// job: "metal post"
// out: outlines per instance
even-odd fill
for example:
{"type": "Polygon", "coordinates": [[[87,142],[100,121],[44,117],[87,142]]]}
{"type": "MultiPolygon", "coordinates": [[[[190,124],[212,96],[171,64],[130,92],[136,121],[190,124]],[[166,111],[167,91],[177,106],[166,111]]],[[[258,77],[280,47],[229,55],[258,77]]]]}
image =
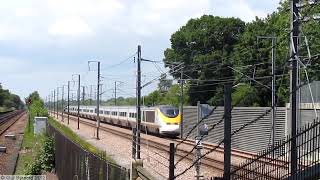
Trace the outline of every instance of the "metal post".
{"type": "Polygon", "coordinates": [[[142,46],[138,45],[138,49],[137,56],[138,54],[137,63],[137,77],[136,92],[137,108],[136,106],[137,112],[137,120],[136,126],[137,130],[137,142],[136,147],[137,155],[137,159],[140,159],[140,137],[141,119],[141,47],[142,46]]]}
{"type": "Polygon", "coordinates": [[[135,159],[136,159],[136,129],[134,126],[132,129],[132,158],[135,159]]]}
{"type": "Polygon", "coordinates": [[[224,180],[230,180],[231,160],[231,93],[232,85],[228,83],[229,84],[225,84],[224,89],[224,133],[224,180]]]}
{"type": "Polygon", "coordinates": [[[62,108],[61,113],[62,123],[64,120],[64,96],[63,98],[64,94],[64,84],[62,87],[62,99],[61,97],[62,103],[62,108]]]}
{"type": "Polygon", "coordinates": [[[85,105],[85,86],[82,86],[82,105],[85,105]]]}
{"type": "Polygon", "coordinates": [[[98,80],[97,85],[97,128],[96,139],[99,139],[99,133],[100,119],[99,114],[100,98],[100,62],[96,62],[98,63],[98,73],[97,82],[98,80]]]}
{"type": "Polygon", "coordinates": [[[184,88],[183,71],[183,67],[181,70],[180,84],[181,94],[180,99],[181,97],[180,102],[181,102],[180,109],[181,118],[180,129],[180,137],[183,138],[183,128],[184,124],[183,113],[184,97],[184,92],[183,88],[184,88]]]}
{"type": "Polygon", "coordinates": [[[116,85],[116,81],[114,82],[115,84],[115,90],[114,88],[115,94],[115,106],[117,106],[117,97],[116,90],[117,92],[116,85]]]}
{"type": "Polygon", "coordinates": [[[175,169],[174,164],[174,156],[175,152],[174,143],[170,143],[170,149],[169,153],[170,151],[169,164],[169,180],[174,180],[174,167],[175,169]]]}
{"type": "Polygon", "coordinates": [[[274,36],[272,39],[272,109],[273,107],[272,112],[272,146],[276,145],[275,144],[275,134],[276,116],[276,109],[277,111],[276,104],[276,87],[275,89],[276,81],[275,70],[276,52],[276,39],[274,36]]]}
{"type": "Polygon", "coordinates": [[[53,116],[54,118],[54,114],[56,110],[56,91],[54,88],[53,93],[53,116]]]}
{"type": "Polygon", "coordinates": [[[196,176],[195,176],[197,180],[199,180],[202,176],[200,170],[201,172],[201,158],[200,160],[201,155],[202,143],[202,139],[200,135],[200,130],[199,128],[200,124],[198,124],[201,119],[201,105],[199,100],[197,103],[197,125],[198,123],[197,130],[197,135],[195,140],[196,146],[196,150],[195,159],[196,163],[195,167],[196,171],[196,176]]]}
{"type": "Polygon", "coordinates": [[[258,36],[258,40],[261,39],[271,39],[272,41],[272,49],[271,53],[272,57],[271,61],[272,67],[271,73],[272,75],[272,100],[271,105],[273,109],[272,110],[272,118],[271,125],[272,129],[271,136],[272,146],[276,145],[275,144],[275,133],[276,115],[276,111],[277,107],[276,102],[276,79],[275,70],[276,64],[275,66],[276,60],[276,42],[277,38],[274,36],[258,36]]]}
{"type": "Polygon", "coordinates": [[[80,73],[78,76],[78,85],[77,100],[78,105],[77,116],[77,128],[79,131],[80,116],[80,73]]]}
{"type": "Polygon", "coordinates": [[[291,134],[292,138],[291,145],[291,158],[290,156],[291,164],[291,176],[295,176],[297,169],[297,142],[296,138],[297,120],[297,109],[298,111],[297,99],[298,87],[297,89],[298,83],[298,70],[297,66],[298,62],[296,56],[298,56],[299,26],[299,10],[297,7],[297,3],[299,3],[299,0],[291,0],[291,27],[290,46],[291,52],[290,50],[291,60],[291,82],[290,80],[291,86],[291,104],[290,102],[291,110],[291,134]]]}
{"type": "Polygon", "coordinates": [[[59,108],[58,110],[59,106],[59,102],[58,104],[59,98],[58,99],[59,93],[59,87],[57,87],[57,113],[56,116],[58,121],[58,116],[59,108]]]}
{"type": "Polygon", "coordinates": [[[90,85],[90,106],[92,106],[92,86],[94,85],[90,85]]]}
{"type": "Polygon", "coordinates": [[[51,104],[51,96],[49,92],[48,99],[48,111],[50,116],[50,110],[51,106],[50,102],[51,104]]]}
{"type": "Polygon", "coordinates": [[[67,123],[69,126],[69,115],[70,111],[69,113],[70,99],[70,95],[69,97],[70,91],[70,81],[68,81],[68,104],[67,105],[68,107],[67,112],[68,110],[67,119],[67,123]]]}

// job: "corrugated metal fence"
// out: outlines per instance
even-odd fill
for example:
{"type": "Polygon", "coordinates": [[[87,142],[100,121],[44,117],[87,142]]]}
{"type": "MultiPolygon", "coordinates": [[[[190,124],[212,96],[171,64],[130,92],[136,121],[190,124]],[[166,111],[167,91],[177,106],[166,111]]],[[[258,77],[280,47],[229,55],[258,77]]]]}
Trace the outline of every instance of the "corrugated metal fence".
{"type": "MultiPolygon", "coordinates": [[[[255,123],[249,126],[238,133],[232,137],[232,148],[249,152],[255,153],[266,149],[271,142],[271,113],[270,113],[255,123]]],[[[233,131],[239,128],[244,124],[249,122],[255,119],[266,112],[271,107],[235,107],[232,111],[232,131],[233,131]]],[[[275,141],[285,138],[286,109],[283,107],[278,107],[276,114],[275,136],[275,141]]],[[[193,106],[185,106],[184,109],[184,137],[188,133],[193,126],[197,123],[197,107],[193,106]]],[[[223,128],[224,126],[223,122],[217,126],[208,136],[204,138],[205,141],[213,143],[218,143],[223,140],[224,132],[223,128]]],[[[202,121],[210,127],[217,122],[223,117],[224,111],[224,107],[218,107],[212,115],[207,119],[202,121]]],[[[194,138],[197,132],[198,131],[194,130],[190,137],[194,138]]]]}
{"type": "Polygon", "coordinates": [[[66,180],[90,180],[111,180],[115,179],[124,180],[129,180],[129,171],[126,169],[117,165],[108,162],[93,154],[86,151],[82,148],[63,135],[53,127],[49,125],[47,130],[50,136],[54,136],[55,142],[55,167],[57,175],[59,179],[66,180]]]}

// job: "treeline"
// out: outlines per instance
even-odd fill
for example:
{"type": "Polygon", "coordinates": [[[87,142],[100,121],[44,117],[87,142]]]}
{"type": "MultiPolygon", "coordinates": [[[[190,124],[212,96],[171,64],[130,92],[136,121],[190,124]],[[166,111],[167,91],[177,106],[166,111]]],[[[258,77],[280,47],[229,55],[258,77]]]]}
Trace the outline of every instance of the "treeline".
{"type": "Polygon", "coordinates": [[[14,94],[10,93],[10,91],[6,89],[3,89],[1,85],[0,86],[0,112],[7,111],[7,110],[22,109],[24,107],[24,103],[21,100],[19,96],[14,94]]]}
{"type": "MultiPolygon", "coordinates": [[[[233,103],[237,102],[238,106],[271,106],[271,53],[272,45],[270,39],[258,39],[258,36],[273,36],[277,38],[276,49],[276,73],[277,79],[276,88],[278,89],[277,96],[278,105],[282,106],[288,101],[289,95],[289,81],[290,57],[289,53],[290,35],[290,10],[288,1],[282,1],[276,11],[262,19],[257,17],[254,21],[247,23],[237,18],[226,18],[209,15],[205,15],[196,19],[191,19],[171,36],[171,47],[164,51],[166,67],[170,68],[170,73],[175,79],[179,79],[181,75],[174,64],[184,63],[184,79],[194,79],[186,82],[189,86],[188,91],[189,99],[188,104],[195,105],[197,101],[216,105],[223,105],[223,82],[231,82],[234,84],[233,93],[233,103]]],[[[320,53],[320,25],[318,21],[311,20],[301,25],[301,39],[300,52],[299,56],[304,64],[308,64],[307,69],[308,75],[311,81],[320,79],[320,73],[317,73],[320,67],[319,60],[319,56],[313,59],[308,58],[307,44],[304,38],[307,38],[311,55],[316,55],[320,53]]],[[[314,12],[319,12],[320,7],[315,7],[308,11],[301,12],[302,15],[310,15],[314,12]]],[[[301,84],[306,81],[303,69],[301,72],[301,84]]]]}

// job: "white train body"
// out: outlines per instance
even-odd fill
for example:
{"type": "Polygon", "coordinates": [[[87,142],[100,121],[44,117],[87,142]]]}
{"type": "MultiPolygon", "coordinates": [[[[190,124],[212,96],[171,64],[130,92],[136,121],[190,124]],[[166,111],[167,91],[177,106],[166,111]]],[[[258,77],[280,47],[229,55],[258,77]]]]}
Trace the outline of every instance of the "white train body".
{"type": "MultiPolygon", "coordinates": [[[[154,107],[141,107],[141,129],[144,131],[165,135],[176,136],[180,135],[180,129],[181,115],[178,109],[172,106],[158,106],[154,107]]],[[[136,127],[136,107],[132,106],[101,106],[99,109],[99,115],[101,122],[103,122],[114,125],[131,128],[136,127]]],[[[79,111],[80,116],[86,118],[96,120],[96,116],[97,114],[95,106],[80,106],[79,111]]],[[[76,115],[78,112],[77,106],[70,106],[69,110],[70,114],[76,115]]],[[[64,110],[67,111],[67,106],[64,110]]]]}

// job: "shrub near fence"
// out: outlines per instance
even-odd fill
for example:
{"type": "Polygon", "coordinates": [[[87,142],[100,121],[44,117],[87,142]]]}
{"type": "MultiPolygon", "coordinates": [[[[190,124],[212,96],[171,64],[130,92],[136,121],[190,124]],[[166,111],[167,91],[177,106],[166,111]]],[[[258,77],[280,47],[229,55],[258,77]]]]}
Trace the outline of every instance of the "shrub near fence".
{"type": "Polygon", "coordinates": [[[54,137],[55,143],[55,167],[57,175],[61,180],[82,180],[86,179],[97,180],[125,180],[129,179],[129,172],[127,169],[111,163],[85,150],[70,140],[49,124],[47,130],[50,135],[54,137]]]}

